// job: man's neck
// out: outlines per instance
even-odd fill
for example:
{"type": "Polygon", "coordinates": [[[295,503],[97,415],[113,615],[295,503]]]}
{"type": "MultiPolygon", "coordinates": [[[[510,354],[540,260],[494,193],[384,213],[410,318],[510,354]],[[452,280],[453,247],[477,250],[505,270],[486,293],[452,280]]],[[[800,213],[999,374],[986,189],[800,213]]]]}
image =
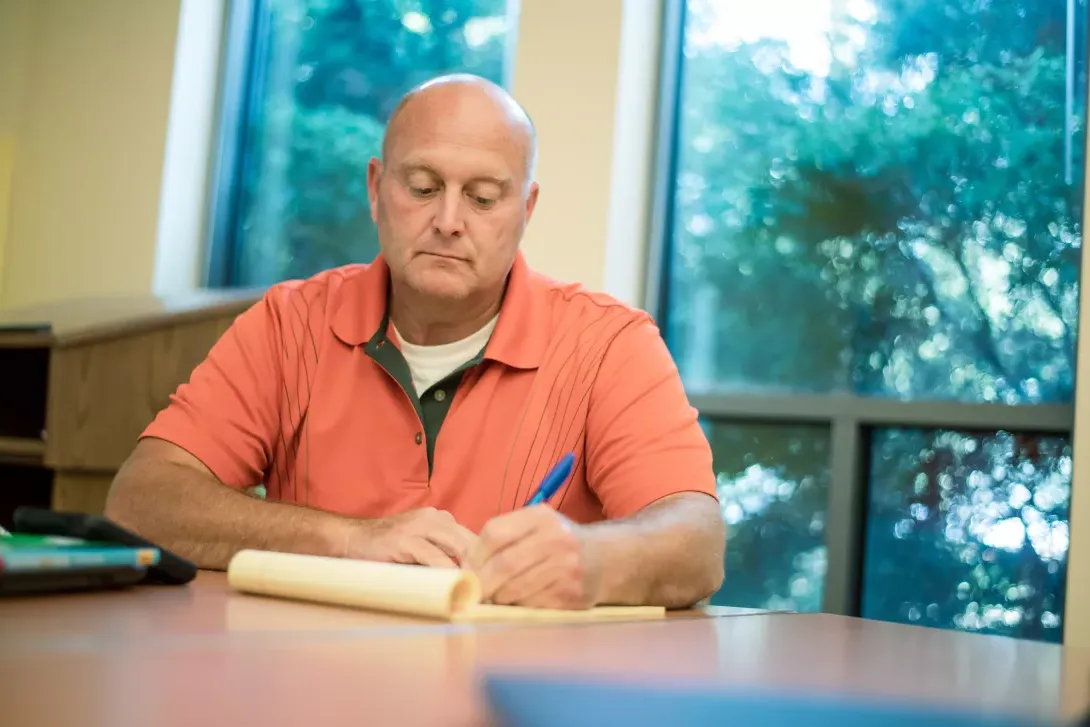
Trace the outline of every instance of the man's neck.
{"type": "Polygon", "coordinates": [[[425,300],[415,295],[394,289],[391,293],[389,304],[390,318],[402,339],[416,345],[443,345],[464,339],[483,328],[499,311],[502,301],[502,293],[458,302],[425,300]]]}

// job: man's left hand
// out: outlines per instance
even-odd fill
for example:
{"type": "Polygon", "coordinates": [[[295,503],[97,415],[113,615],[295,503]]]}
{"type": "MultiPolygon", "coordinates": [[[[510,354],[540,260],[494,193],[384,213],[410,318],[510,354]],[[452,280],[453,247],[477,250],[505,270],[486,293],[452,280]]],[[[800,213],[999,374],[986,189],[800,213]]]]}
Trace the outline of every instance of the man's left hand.
{"type": "Polygon", "coordinates": [[[587,538],[585,529],[544,504],[517,510],[497,517],[485,524],[476,543],[467,554],[462,566],[477,573],[481,583],[483,601],[496,604],[548,608],[581,609],[598,605],[601,573],[592,538],[587,538]]]}

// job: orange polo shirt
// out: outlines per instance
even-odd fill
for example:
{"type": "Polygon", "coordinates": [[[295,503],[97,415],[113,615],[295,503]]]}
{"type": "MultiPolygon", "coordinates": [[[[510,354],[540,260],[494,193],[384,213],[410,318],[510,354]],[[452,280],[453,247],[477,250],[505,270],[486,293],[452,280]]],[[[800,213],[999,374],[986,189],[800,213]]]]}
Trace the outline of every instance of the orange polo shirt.
{"type": "Polygon", "coordinates": [[[574,474],[550,503],[576,522],[624,517],[665,496],[687,490],[716,496],[711,451],[668,351],[649,315],[577,285],[561,284],[531,271],[520,254],[515,261],[495,331],[480,355],[418,397],[386,316],[388,268],[381,256],[371,264],[342,266],[307,279],[273,285],[258,303],[240,315],[142,435],[170,441],[196,456],[225,484],[238,489],[264,484],[266,497],[360,518],[376,518],[427,505],[449,512],[462,524],[476,532],[492,517],[524,505],[549,469],[569,450],[577,454],[574,474]]]}

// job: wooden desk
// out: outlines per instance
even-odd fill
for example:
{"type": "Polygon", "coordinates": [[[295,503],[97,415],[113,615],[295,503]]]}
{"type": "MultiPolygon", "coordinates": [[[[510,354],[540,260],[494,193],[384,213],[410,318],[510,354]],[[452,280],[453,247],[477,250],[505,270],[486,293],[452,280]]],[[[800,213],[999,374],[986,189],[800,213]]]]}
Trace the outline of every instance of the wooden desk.
{"type": "Polygon", "coordinates": [[[261,296],[258,290],[202,291],[171,297],[126,296],[62,301],[48,305],[0,311],[0,526],[11,527],[11,512],[21,504],[97,513],[101,512],[108,487],[119,466],[135,445],[135,439],[238,315],[261,296]]]}
{"type": "Polygon", "coordinates": [[[1090,687],[1090,661],[1083,652],[1065,652],[1058,646],[820,615],[763,614],[727,609],[678,614],[664,621],[575,625],[453,625],[240,595],[229,592],[221,574],[204,574],[190,587],[0,601],[0,713],[5,727],[50,724],[111,725],[262,725],[469,725],[487,724],[477,685],[480,675],[490,670],[522,670],[620,676],[657,683],[669,681],[845,692],[918,701],[941,702],[1048,717],[1074,714],[1085,708],[1090,687]]]}

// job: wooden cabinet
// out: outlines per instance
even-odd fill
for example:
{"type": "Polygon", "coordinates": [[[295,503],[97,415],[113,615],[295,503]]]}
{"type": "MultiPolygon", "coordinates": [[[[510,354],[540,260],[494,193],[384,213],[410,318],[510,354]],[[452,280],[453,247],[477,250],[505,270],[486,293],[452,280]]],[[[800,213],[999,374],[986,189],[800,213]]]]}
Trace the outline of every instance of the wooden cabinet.
{"type": "Polygon", "coordinates": [[[200,291],[177,297],[133,297],[71,300],[38,307],[0,311],[0,525],[10,528],[12,511],[19,505],[51,506],[57,509],[101,513],[111,479],[134,445],[137,437],[238,315],[260,298],[261,290],[239,291],[200,291]]]}

